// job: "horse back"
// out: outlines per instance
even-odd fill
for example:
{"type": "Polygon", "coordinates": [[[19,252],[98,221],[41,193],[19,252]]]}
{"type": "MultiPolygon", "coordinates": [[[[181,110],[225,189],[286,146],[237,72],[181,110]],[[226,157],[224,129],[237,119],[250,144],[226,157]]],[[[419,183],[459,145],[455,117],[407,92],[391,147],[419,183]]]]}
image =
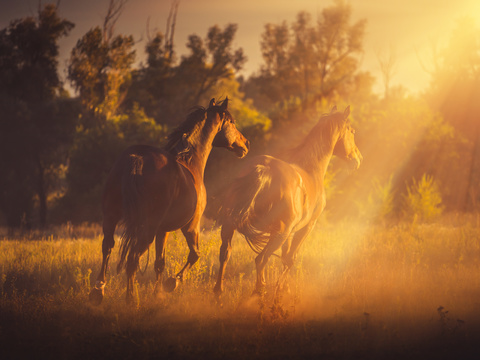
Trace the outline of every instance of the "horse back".
{"type": "Polygon", "coordinates": [[[165,231],[175,230],[186,224],[192,217],[195,211],[197,202],[197,195],[192,174],[183,166],[178,163],[173,155],[160,148],[144,145],[135,145],[126,149],[117,160],[110,173],[106,183],[104,194],[104,213],[107,206],[121,206],[124,218],[128,212],[138,214],[137,216],[143,217],[143,221],[157,223],[165,231]]]}

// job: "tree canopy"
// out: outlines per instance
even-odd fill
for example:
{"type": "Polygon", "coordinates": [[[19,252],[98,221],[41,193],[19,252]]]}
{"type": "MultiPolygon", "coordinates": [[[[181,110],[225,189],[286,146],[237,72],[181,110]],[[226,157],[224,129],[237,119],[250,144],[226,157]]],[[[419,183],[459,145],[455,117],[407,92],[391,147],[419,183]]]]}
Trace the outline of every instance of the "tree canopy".
{"type": "Polygon", "coordinates": [[[39,212],[38,221],[41,225],[46,225],[47,199],[48,188],[52,185],[50,179],[65,159],[65,149],[70,142],[74,127],[75,115],[73,102],[63,97],[62,85],[58,73],[58,42],[60,38],[67,35],[74,26],[70,21],[60,18],[54,5],[47,5],[38,11],[37,17],[28,17],[14,21],[7,27],[0,31],[0,111],[2,115],[0,121],[0,162],[3,172],[0,182],[3,190],[0,194],[0,205],[6,217],[8,226],[18,226],[22,223],[29,225],[32,221],[34,201],[38,201],[39,212]]]}
{"type": "MultiPolygon", "coordinates": [[[[462,19],[444,48],[438,50],[431,72],[431,86],[420,96],[409,95],[404,89],[390,87],[391,63],[384,63],[385,92],[383,96],[372,93],[373,75],[360,70],[367,20],[352,21],[352,7],[342,1],[335,1],[314,16],[301,11],[291,23],[266,24],[259,43],[263,60],[257,72],[246,78],[240,75],[247,58],[242,48],[234,46],[238,28],[237,24],[213,25],[203,35],[191,34],[186,40],[186,53],[178,55],[174,37],[178,2],[174,2],[168,17],[166,32],[147,33],[143,63],[138,64],[134,36],[116,33],[115,24],[123,10],[125,0],[111,0],[102,23],[89,29],[75,44],[68,62],[68,79],[75,91],[73,98],[66,92],[58,74],[58,40],[70,33],[73,23],[60,17],[54,5],[42,6],[36,16],[16,20],[0,31],[0,163],[4,171],[0,175],[0,208],[8,227],[46,225],[48,221],[99,221],[101,217],[100,200],[104,181],[118,154],[130,144],[141,143],[162,146],[168,133],[182,122],[193,106],[206,105],[211,98],[229,97],[231,110],[238,126],[251,142],[250,156],[267,153],[281,155],[304,137],[320,117],[334,105],[353,108],[350,119],[357,132],[356,139],[366,161],[354,176],[349,176],[335,159],[328,170],[326,183],[331,209],[328,216],[362,216],[374,221],[387,218],[420,216],[447,211],[479,210],[480,194],[476,185],[480,180],[480,128],[478,119],[480,83],[480,33],[471,19],[462,19]]],[[[240,163],[220,151],[213,151],[207,166],[205,180],[209,197],[228,180],[240,163]]]]}

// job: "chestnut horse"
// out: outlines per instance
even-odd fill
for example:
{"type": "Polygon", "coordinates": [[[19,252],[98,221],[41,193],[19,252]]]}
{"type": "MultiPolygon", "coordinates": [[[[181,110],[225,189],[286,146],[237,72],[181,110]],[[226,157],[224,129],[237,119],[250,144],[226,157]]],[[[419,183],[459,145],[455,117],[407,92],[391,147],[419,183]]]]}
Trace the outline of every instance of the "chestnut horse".
{"type": "Polygon", "coordinates": [[[135,145],[125,150],[116,161],[107,179],[103,196],[103,229],[104,237],[102,245],[103,261],[96,283],[90,294],[90,300],[97,305],[103,300],[107,265],[114,243],[114,232],[118,223],[123,219],[124,227],[118,270],[126,267],[127,283],[126,299],[129,303],[133,301],[134,276],[139,266],[139,259],[155,239],[156,258],[154,265],[156,276],[155,293],[162,289],[162,274],[165,267],[165,243],[169,232],[180,229],[185,237],[190,251],[186,264],[176,276],[165,284],[165,291],[173,291],[185,273],[198,259],[199,224],[206,205],[206,192],[204,182],[204,171],[206,163],[213,146],[223,147],[234,152],[239,157],[244,157],[249,149],[249,141],[237,130],[234,120],[227,109],[228,98],[217,106],[212,98],[207,109],[199,108],[193,111],[187,118],[168,138],[168,142],[164,148],[160,148],[144,145],[135,145]]]}
{"type": "Polygon", "coordinates": [[[347,120],[350,110],[348,106],[343,113],[337,112],[335,106],[330,114],[322,116],[301,144],[294,149],[286,161],[270,156],[257,156],[248,163],[240,174],[226,190],[220,215],[221,232],[220,265],[217,282],[213,291],[219,296],[223,291],[224,272],[231,253],[231,241],[235,230],[243,234],[249,245],[259,255],[255,258],[257,277],[254,294],[262,294],[265,286],[264,270],[270,256],[282,246],[281,258],[283,265],[283,271],[278,280],[276,290],[281,289],[288,271],[293,265],[298,249],[315,225],[326,204],[324,178],[328,165],[333,154],[352,162],[356,169],[361,165],[362,157],[354,141],[354,131],[347,120]]]}

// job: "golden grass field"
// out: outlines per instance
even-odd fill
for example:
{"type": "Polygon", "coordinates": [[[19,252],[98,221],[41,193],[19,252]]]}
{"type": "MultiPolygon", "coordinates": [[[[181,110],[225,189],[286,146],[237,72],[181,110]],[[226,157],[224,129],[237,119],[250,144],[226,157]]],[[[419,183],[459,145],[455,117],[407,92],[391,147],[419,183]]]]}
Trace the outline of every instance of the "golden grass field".
{"type": "MultiPolygon", "coordinates": [[[[201,258],[176,291],[156,298],[153,293],[153,249],[141,259],[141,271],[149,260],[146,272],[137,276],[138,308],[125,305],[125,273],[116,274],[118,240],[111,259],[104,301],[98,308],[88,303],[88,294],[100,267],[102,238],[99,226],[63,226],[44,233],[2,234],[0,245],[0,359],[32,358],[71,359],[239,359],[254,358],[277,359],[348,359],[352,358],[377,359],[480,359],[480,215],[449,215],[436,223],[428,224],[365,225],[346,222],[319,226],[303,245],[289,279],[290,290],[275,306],[272,295],[275,281],[281,270],[280,259],[271,258],[267,273],[267,294],[262,302],[251,297],[255,279],[254,254],[242,238],[234,238],[232,257],[227,268],[225,293],[220,304],[215,301],[212,290],[216,279],[220,238],[219,229],[206,229],[201,235],[201,258]]],[[[171,234],[168,241],[166,277],[181,269],[188,252],[183,236],[171,234]]]]}

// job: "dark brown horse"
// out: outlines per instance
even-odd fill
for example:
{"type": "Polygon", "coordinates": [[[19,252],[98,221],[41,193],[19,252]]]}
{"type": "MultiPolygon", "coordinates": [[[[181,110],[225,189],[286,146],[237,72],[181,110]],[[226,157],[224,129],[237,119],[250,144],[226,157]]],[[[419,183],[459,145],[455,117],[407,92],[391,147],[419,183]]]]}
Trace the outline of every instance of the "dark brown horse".
{"type": "Polygon", "coordinates": [[[182,125],[169,135],[168,142],[164,148],[141,145],[131,146],[123,152],[112,168],[106,183],[103,198],[103,227],[104,237],[102,245],[103,260],[96,284],[90,294],[90,301],[99,304],[103,299],[107,266],[114,243],[114,230],[121,219],[124,223],[124,234],[122,240],[118,270],[126,267],[127,281],[126,302],[132,302],[133,296],[134,277],[139,265],[139,259],[155,239],[156,258],[154,265],[156,273],[156,292],[162,288],[162,273],[165,267],[165,243],[169,232],[180,229],[186,238],[190,252],[186,263],[177,276],[165,285],[165,291],[173,291],[179,281],[183,279],[183,273],[191,267],[198,259],[199,224],[206,205],[206,192],[204,182],[204,171],[206,163],[213,146],[223,147],[234,152],[239,157],[245,156],[249,149],[249,142],[236,128],[234,120],[227,109],[228,98],[217,106],[212,98],[208,108],[198,108],[190,114],[182,125]]]}
{"type": "Polygon", "coordinates": [[[288,271],[292,267],[299,247],[311,231],[326,205],[324,178],[329,162],[333,154],[352,162],[356,169],[361,165],[362,157],[354,141],[354,132],[347,120],[350,110],[348,106],[342,114],[334,108],[330,114],[322,116],[318,122],[300,145],[294,149],[286,161],[270,156],[259,156],[251,160],[226,191],[220,215],[222,245],[220,249],[220,265],[217,282],[214,289],[217,296],[222,293],[225,267],[231,254],[231,241],[235,230],[243,234],[250,246],[259,255],[255,258],[257,274],[255,293],[261,294],[265,286],[264,269],[270,256],[282,246],[281,257],[284,269],[278,280],[277,289],[281,289],[288,271]]]}

